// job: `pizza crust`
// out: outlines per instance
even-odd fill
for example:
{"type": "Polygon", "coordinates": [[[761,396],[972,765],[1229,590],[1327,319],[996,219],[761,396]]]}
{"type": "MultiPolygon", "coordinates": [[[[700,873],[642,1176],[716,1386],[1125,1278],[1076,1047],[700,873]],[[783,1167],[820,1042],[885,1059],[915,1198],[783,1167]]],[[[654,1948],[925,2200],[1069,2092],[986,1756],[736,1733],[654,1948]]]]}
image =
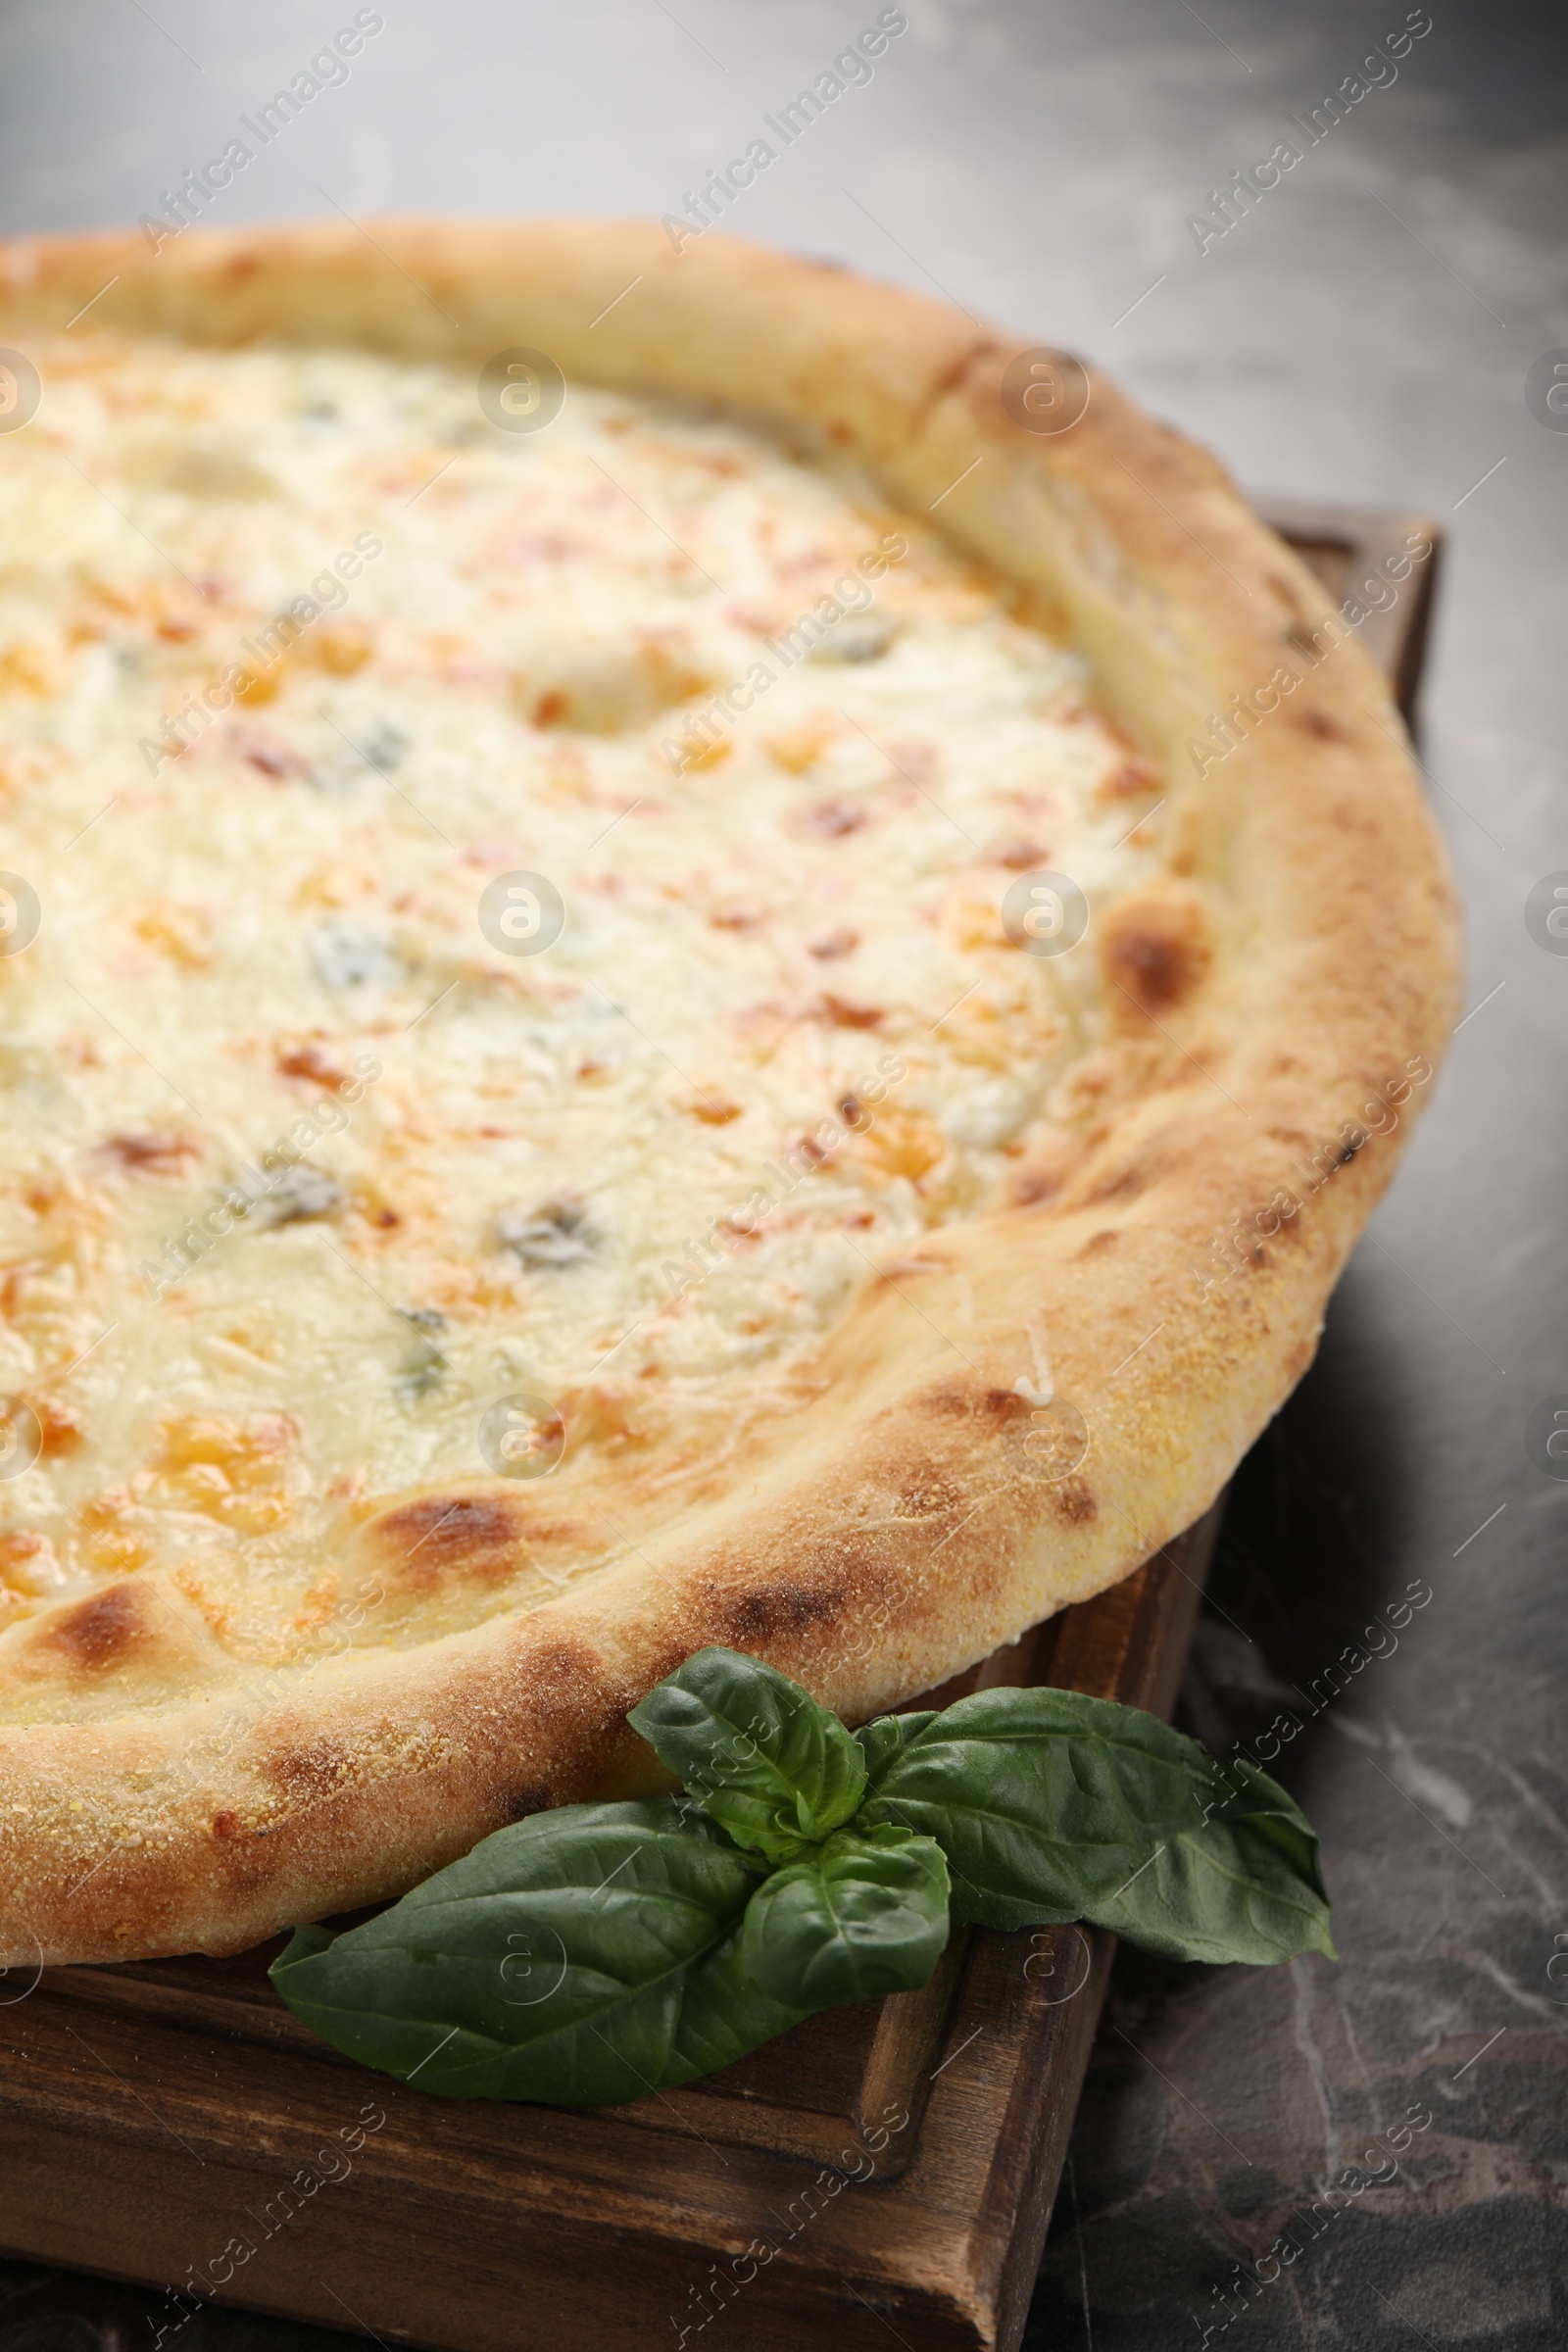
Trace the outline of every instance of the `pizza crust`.
{"type": "MultiPolygon", "coordinates": [[[[130,1576],[51,1620],[51,1673],[113,1681],[122,1713],[0,1730],[0,1957],[79,1961],[242,1948],[280,1927],[400,1892],[506,1821],[546,1805],[660,1785],[625,1711],[689,1651],[715,1641],[762,1654],[854,1722],[901,1700],[1126,1574],[1201,1513],[1311,1360],[1329,1292],[1400,1153],[1455,1015],[1459,979],[1453,894],[1388,685],[1351,639],[1316,656],[1329,610],[1316,580],[1249,512],[1216,463],[1095,375],[1082,419],[1047,437],[1010,420],[1002,376],[1025,350],[922,298],[712,236],[679,256],[647,224],[387,222],[217,234],[191,230],[155,257],[138,236],[16,241],[0,251],[0,337],[61,329],[90,296],[102,324],[224,344],[266,335],[478,364],[512,346],[546,350],[571,379],[714,402],[862,464],[890,498],[1031,591],[1042,616],[1093,660],[1099,697],[1167,768],[1174,846],[1167,873],[1104,909],[1091,937],[1116,1017],[1104,1074],[1106,1112],[1072,1164],[1029,1170],[1013,1208],[931,1235],[912,1259],[885,1267],[826,1348],[824,1399],[791,1419],[787,1451],[753,1439],[744,1477],[708,1496],[697,1479],[658,1547],[533,1610],[411,1649],[357,1652],[233,1699],[203,1696],[202,1639],[130,1576]],[[1197,753],[1241,694],[1254,714],[1224,759],[1197,753]],[[1284,667],[1299,680],[1260,718],[1256,691],[1284,667]]],[[[552,1509],[548,1489],[483,1479],[402,1497],[358,1532],[355,1577],[478,1576],[552,1509]]]]}

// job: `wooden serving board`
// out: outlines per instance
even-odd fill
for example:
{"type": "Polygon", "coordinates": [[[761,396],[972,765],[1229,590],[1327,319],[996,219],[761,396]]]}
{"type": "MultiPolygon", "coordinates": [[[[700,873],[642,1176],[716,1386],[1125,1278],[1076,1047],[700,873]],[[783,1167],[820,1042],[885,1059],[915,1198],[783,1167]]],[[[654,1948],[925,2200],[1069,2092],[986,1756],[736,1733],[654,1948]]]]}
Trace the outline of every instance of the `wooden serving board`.
{"type": "MultiPolygon", "coordinates": [[[[212,2300],[455,2352],[596,2352],[693,2341],[712,2326],[729,2352],[774,2352],[830,2339],[838,2352],[1011,2352],[1018,2342],[1110,1964],[1112,1937],[1070,1927],[1013,1935],[959,1931],[926,1989],[825,2013],[719,2075],[618,2110],[576,2113],[431,2097],[357,2067],[311,2035],[274,1996],[264,1973],[283,1938],[233,1961],[187,1960],[48,1970],[26,1997],[0,2002],[0,2247],[32,2260],[175,2290],[153,2313],[166,2345],[212,2300]]],[[[911,1707],[1001,1685],[1068,1687],[1167,1714],[1172,1709],[1223,1503],[1112,1591],[1061,1614],[911,1707]]],[[[1297,505],[1265,511],[1343,597],[1409,531],[1427,519],[1297,505]]],[[[146,2297],[68,2278],[0,2306],[0,2338],[24,2314],[72,2311],[95,2328],[107,2352],[148,2341],[146,2297]]],[[[1436,558],[1411,578],[1372,643],[1411,709],[1436,558]]]]}

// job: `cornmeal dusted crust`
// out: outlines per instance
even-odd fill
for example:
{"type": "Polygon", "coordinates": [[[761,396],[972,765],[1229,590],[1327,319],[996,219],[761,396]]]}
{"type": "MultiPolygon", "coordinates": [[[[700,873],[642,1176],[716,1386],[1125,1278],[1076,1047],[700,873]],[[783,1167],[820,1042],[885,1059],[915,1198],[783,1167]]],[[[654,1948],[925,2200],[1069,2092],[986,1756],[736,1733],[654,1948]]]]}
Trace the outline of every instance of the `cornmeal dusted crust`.
{"type": "MultiPolygon", "coordinates": [[[[936,1225],[865,1282],[811,1359],[812,1393],[773,1425],[751,1427],[721,1477],[693,1466],[672,1494],[658,1542],[541,1602],[394,1646],[355,1646],[248,1683],[236,1711],[231,1659],[130,1572],[38,1619],[27,1633],[28,1720],[0,1724],[0,1951],[21,1962],[238,1949],[280,1927],[400,1891],[507,1820],[547,1805],[652,1786],[625,1711],[688,1652],[714,1641],[761,1653],[854,1721],[933,1684],[1053,1611],[1111,1584],[1200,1515],[1310,1361],[1330,1288],[1395,1164],[1451,1026],[1459,981],[1452,893],[1389,690],[1297,560],[1251,516],[1216,464],[1094,374],[1087,410],[1069,429],[1042,435],[1013,420],[1003,378],[1028,351],[916,296],[708,235],[677,258],[661,230],[640,223],[390,222],[218,234],[189,230],[155,256],[136,235],[14,242],[0,251],[0,341],[24,350],[93,303],[92,329],[236,347],[268,338],[477,368],[509,349],[545,351],[570,383],[718,406],[862,470],[888,505],[1019,587],[1023,610],[1089,660],[1095,696],[1164,777],[1159,856],[1096,904],[1089,939],[1102,1010],[1089,1115],[1065,1154],[978,1217],[936,1225]],[[1089,1443],[1070,1469],[1049,1451],[1077,1415],[1089,1443]]],[[[496,1581],[555,1517],[623,1512],[654,1474],[588,1451],[564,1484],[471,1476],[379,1496],[326,1568],[367,1592],[413,1578],[425,1594],[496,1581]]]]}

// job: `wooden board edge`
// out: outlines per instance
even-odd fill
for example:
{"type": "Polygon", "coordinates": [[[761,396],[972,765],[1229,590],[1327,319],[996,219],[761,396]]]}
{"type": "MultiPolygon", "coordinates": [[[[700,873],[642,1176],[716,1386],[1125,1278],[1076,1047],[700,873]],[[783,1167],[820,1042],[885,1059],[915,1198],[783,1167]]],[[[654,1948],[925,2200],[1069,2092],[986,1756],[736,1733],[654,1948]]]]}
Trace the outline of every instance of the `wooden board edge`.
{"type": "Polygon", "coordinates": [[[1251,499],[1258,515],[1311,564],[1313,548],[1331,548],[1345,556],[1347,591],[1357,596],[1366,617],[1355,625],[1366,650],[1392,679],[1399,709],[1408,725],[1414,728],[1438,584],[1445,559],[1446,529],[1438,518],[1417,509],[1361,507],[1261,492],[1251,499]],[[1432,552],[1423,560],[1408,565],[1401,580],[1397,568],[1414,544],[1424,540],[1432,552]]]}

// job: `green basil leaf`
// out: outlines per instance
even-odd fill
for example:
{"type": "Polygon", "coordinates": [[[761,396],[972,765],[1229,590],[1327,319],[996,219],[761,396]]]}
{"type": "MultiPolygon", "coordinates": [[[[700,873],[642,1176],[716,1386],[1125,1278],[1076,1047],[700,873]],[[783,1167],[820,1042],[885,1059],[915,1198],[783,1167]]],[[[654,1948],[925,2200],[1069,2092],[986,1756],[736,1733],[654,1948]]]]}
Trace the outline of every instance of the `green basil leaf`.
{"type": "Polygon", "coordinates": [[[668,1800],[560,1807],[498,1832],[375,1919],[331,1938],[319,1928],[302,1929],[270,1973],[280,1995],[307,2024],[346,2054],[435,2093],[479,2098],[532,2099],[569,2107],[625,2102],[728,2062],[798,2022],[807,2009],[755,1990],[736,1962],[741,1926],[758,1871],[711,1823],[668,1800]]]}
{"type": "Polygon", "coordinates": [[[1179,1960],[1268,1965],[1286,1961],[1308,1949],[1337,1957],[1329,1929],[1329,1901],[1287,1856],[1280,1843],[1257,1823],[1215,1816],[1200,1828],[1180,1832],[1158,1845],[1146,1865],[1111,1899],[1086,1909],[1086,1918],[1153,1952],[1179,1960]]]}
{"type": "Polygon", "coordinates": [[[870,1726],[875,1761],[858,1826],[891,1821],[937,1838],[949,1858],[955,1917],[1005,1930],[1081,1918],[1116,1928],[1133,1940],[1185,1958],[1275,1960],[1330,1945],[1315,1836],[1286,1792],[1252,1766],[1217,1767],[1200,1746],[1145,1712],[1062,1690],[1008,1690],[978,1692],[929,1719],[919,1732],[892,1746],[870,1726]]]}
{"type": "Polygon", "coordinates": [[[724,1648],[710,1647],[698,1653],[653,1690],[628,1718],[670,1771],[738,1842],[776,1858],[794,1857],[804,1841],[818,1841],[856,1813],[865,1783],[865,1762],[859,1745],[837,1718],[802,1688],[762,1662],[724,1648]]]}
{"type": "Polygon", "coordinates": [[[839,1832],[770,1877],[752,1896],[741,1936],[741,1963],[752,1982],[776,2000],[800,1998],[812,2009],[924,1985],[949,1938],[948,1873],[942,1849],[932,1838],[882,1826],[863,1835],[857,1829],[839,1832]]]}
{"type": "Polygon", "coordinates": [[[936,1715],[883,1762],[869,1785],[861,1822],[890,1821],[937,1838],[949,1858],[955,1915],[1002,1930],[1080,1919],[1089,1903],[1109,1898],[1140,1866],[1173,1821],[1198,1819],[1185,1741],[1150,1715],[1068,1690],[1006,1688],[974,1693],[936,1715]]]}
{"type": "Polygon", "coordinates": [[[1336,1957],[1329,1927],[1329,1900],[1321,1874],[1318,1838],[1286,1790],[1248,1759],[1235,1759],[1212,1769],[1201,1820],[1162,1841],[1144,1869],[1106,1904],[1086,1915],[1151,1950],[1180,1959],[1272,1964],[1311,1948],[1336,1957]]]}
{"type": "Polygon", "coordinates": [[[1288,1792],[1249,1759],[1235,1758],[1214,1768],[1219,1785],[1231,1791],[1215,1809],[1234,1824],[1245,1820],[1249,1831],[1278,1849],[1326,1905],[1329,1898],[1321,1874],[1320,1839],[1288,1792]]]}
{"type": "Polygon", "coordinates": [[[658,2087],[667,2089],[723,2067],[795,2026],[824,2003],[795,1999],[787,1988],[778,1999],[759,1985],[744,1958],[744,1920],[688,1970],[666,2068],[658,2087]]]}

